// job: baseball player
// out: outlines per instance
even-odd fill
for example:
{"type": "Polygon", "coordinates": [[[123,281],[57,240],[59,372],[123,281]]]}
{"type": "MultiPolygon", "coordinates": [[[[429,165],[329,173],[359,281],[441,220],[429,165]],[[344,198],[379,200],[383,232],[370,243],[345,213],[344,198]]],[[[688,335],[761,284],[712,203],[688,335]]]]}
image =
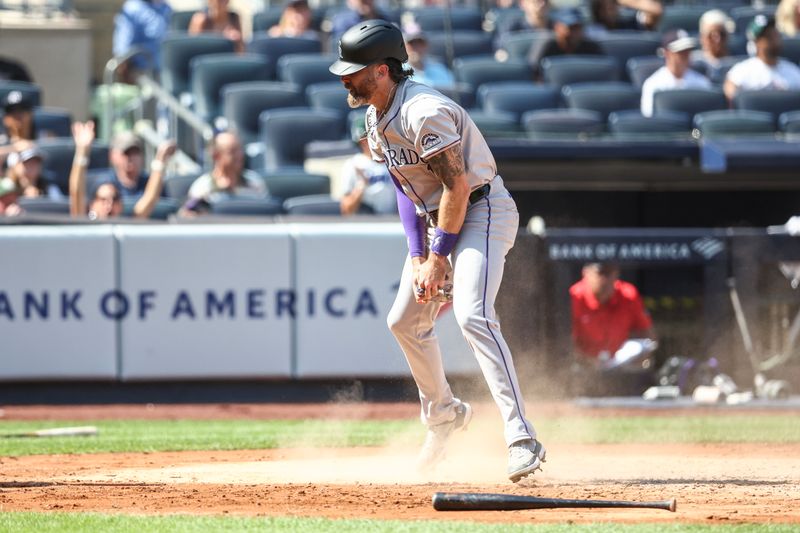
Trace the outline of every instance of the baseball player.
{"type": "Polygon", "coordinates": [[[495,298],[501,282],[506,254],[515,241],[519,216],[513,199],[505,188],[487,144],[465,110],[435,90],[411,80],[414,71],[403,64],[408,58],[400,29],[385,20],[372,20],[359,23],[346,31],[339,42],[339,58],[329,70],[342,78],[351,108],[369,104],[366,114],[367,136],[373,158],[387,165],[397,188],[398,207],[409,247],[398,293],[387,321],[406,357],[419,390],[422,422],[429,428],[418,462],[423,469],[435,466],[444,456],[447,440],[454,431],[466,428],[472,416],[472,406],[454,397],[444,373],[439,345],[433,329],[436,314],[449,295],[444,288],[452,283],[452,305],[458,323],[478,362],[504,420],[504,435],[509,448],[508,477],[515,482],[539,469],[545,458],[545,449],[536,439],[535,430],[525,416],[523,401],[509,349],[503,338],[494,309],[495,298]]]}

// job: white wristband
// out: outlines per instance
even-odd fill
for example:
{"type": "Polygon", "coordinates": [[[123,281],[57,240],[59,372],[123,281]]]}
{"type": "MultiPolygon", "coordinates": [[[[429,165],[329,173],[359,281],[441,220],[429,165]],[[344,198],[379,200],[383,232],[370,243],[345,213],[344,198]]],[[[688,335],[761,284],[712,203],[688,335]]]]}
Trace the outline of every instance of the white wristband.
{"type": "Polygon", "coordinates": [[[150,167],[151,173],[156,172],[163,172],[165,168],[165,163],[157,159],[154,159],[151,163],[150,167]]]}
{"type": "Polygon", "coordinates": [[[73,164],[80,167],[87,167],[89,163],[89,158],[85,156],[78,156],[73,159],[73,164]]]}

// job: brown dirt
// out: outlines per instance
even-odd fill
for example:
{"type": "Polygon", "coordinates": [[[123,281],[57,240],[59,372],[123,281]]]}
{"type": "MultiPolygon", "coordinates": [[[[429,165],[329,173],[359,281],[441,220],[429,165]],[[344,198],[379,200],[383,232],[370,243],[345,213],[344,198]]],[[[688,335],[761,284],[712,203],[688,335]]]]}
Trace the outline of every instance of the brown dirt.
{"type": "MultiPolygon", "coordinates": [[[[113,512],[151,514],[174,513],[288,516],[319,516],[337,518],[423,519],[534,523],[563,521],[668,522],[800,522],[800,445],[591,445],[550,444],[545,470],[515,486],[504,479],[504,449],[494,419],[476,420],[468,432],[455,436],[451,455],[442,467],[424,477],[413,472],[413,451],[403,447],[347,449],[300,449],[35,456],[0,459],[0,511],[40,510],[113,512]],[[636,509],[610,510],[536,510],[504,512],[445,513],[432,510],[431,495],[438,491],[467,492],[492,492],[549,497],[640,500],[678,499],[678,512],[636,509]]],[[[281,406],[250,406],[221,406],[41,408],[8,407],[5,418],[71,419],[128,418],[233,418],[302,417],[328,409],[339,410],[342,418],[405,418],[416,415],[416,406],[408,404],[382,404],[371,406],[281,406]]],[[[573,409],[553,405],[553,413],[573,409]]]]}

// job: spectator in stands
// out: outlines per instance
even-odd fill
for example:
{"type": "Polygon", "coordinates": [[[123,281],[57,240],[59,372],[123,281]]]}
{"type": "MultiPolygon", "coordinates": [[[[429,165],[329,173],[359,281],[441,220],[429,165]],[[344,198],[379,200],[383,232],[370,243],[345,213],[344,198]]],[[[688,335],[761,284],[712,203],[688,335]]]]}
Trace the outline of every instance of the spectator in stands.
{"type": "Polygon", "coordinates": [[[748,39],[755,44],[756,55],[733,66],[728,73],[724,85],[724,90],[727,97],[732,100],[739,90],[761,90],[765,89],[780,90],[800,90],[800,67],[786,60],[780,58],[782,43],[782,38],[775,25],[775,20],[764,15],[757,15],[749,25],[747,31],[748,39]]]}
{"type": "Polygon", "coordinates": [[[24,64],[13,58],[7,57],[0,57],[0,80],[6,81],[18,81],[22,82],[33,83],[33,79],[29,73],[27,68],[24,64]]]}
{"type": "Polygon", "coordinates": [[[131,52],[133,48],[142,48],[145,53],[136,55],[119,67],[118,79],[128,83],[134,83],[137,75],[143,71],[152,70],[157,73],[160,69],[160,44],[169,29],[172,10],[165,0],[125,0],[120,11],[114,18],[113,47],[114,56],[119,57],[131,52]]]}
{"type": "Polygon", "coordinates": [[[33,103],[25,93],[17,90],[7,92],[3,100],[3,113],[2,122],[5,132],[0,134],[0,166],[5,163],[7,156],[16,150],[15,145],[22,141],[33,141],[36,136],[33,120],[33,103]]]}
{"type": "Polygon", "coordinates": [[[608,371],[647,356],[656,348],[656,338],[651,319],[635,286],[619,279],[620,271],[618,265],[611,263],[587,263],[582,270],[582,279],[569,288],[572,312],[572,334],[574,359],[573,378],[584,378],[597,391],[597,377],[595,371],[608,371]]]}
{"type": "Polygon", "coordinates": [[[540,47],[534,47],[529,54],[528,61],[534,68],[538,68],[540,60],[545,57],[573,54],[588,55],[601,55],[603,52],[599,45],[593,41],[586,38],[584,34],[584,19],[581,11],[575,8],[570,8],[552,12],[551,18],[553,22],[554,37],[546,42],[540,47]]]}
{"type": "Polygon", "coordinates": [[[693,51],[690,56],[692,68],[703,73],[714,83],[722,83],[723,67],[722,59],[730,56],[728,43],[729,35],[735,31],[735,23],[726,13],[718,9],[712,9],[704,13],[699,21],[699,32],[701,49],[693,51]]]}
{"type": "Polygon", "coordinates": [[[780,33],[787,37],[800,37],[800,0],[781,0],[776,10],[776,27],[780,33]]]}
{"type": "Polygon", "coordinates": [[[599,36],[610,30],[637,30],[650,31],[655,29],[663,12],[663,8],[661,2],[657,0],[591,0],[590,7],[593,23],[587,30],[588,34],[592,36],[599,36]],[[622,16],[619,9],[620,6],[635,10],[635,16],[631,17],[622,16]]]}
{"type": "Polygon", "coordinates": [[[278,24],[275,25],[268,29],[269,36],[274,37],[285,37],[298,38],[319,39],[319,34],[312,28],[313,16],[312,12],[306,0],[291,0],[285,7],[278,24]]]}
{"type": "Polygon", "coordinates": [[[0,179],[0,187],[5,193],[5,197],[2,203],[6,216],[21,214],[22,210],[17,202],[18,198],[34,198],[39,197],[55,199],[62,199],[63,195],[57,185],[45,175],[43,164],[43,156],[36,144],[30,141],[20,141],[15,144],[15,150],[7,157],[7,169],[6,176],[0,179]]]}
{"type": "Polygon", "coordinates": [[[332,33],[333,42],[337,42],[343,33],[352,26],[358,23],[366,20],[379,19],[390,20],[389,16],[375,6],[374,0],[347,0],[347,8],[334,14],[332,20],[332,33]]]}
{"type": "Polygon", "coordinates": [[[511,18],[504,27],[497,29],[502,33],[508,33],[520,31],[543,30],[551,29],[550,12],[550,4],[549,0],[519,0],[519,6],[523,12],[523,16],[511,18]]]}
{"type": "MultiPolygon", "coordinates": [[[[107,176],[102,176],[103,180],[113,183],[124,198],[132,198],[141,196],[145,191],[150,180],[148,174],[144,172],[144,154],[142,142],[132,131],[122,131],[112,138],[109,151],[110,171],[107,176]]],[[[166,141],[158,147],[159,154],[168,151],[173,141],[166,141]]],[[[158,163],[154,162],[151,172],[158,167],[158,163]]]]}
{"type": "MultiPolygon", "coordinates": [[[[132,198],[138,198],[133,208],[133,216],[140,218],[148,218],[154,209],[162,193],[166,166],[176,149],[176,144],[171,141],[166,141],[160,145],[151,166],[151,172],[140,194],[133,195],[133,190],[123,187],[119,181],[102,179],[91,186],[90,200],[87,207],[87,183],[86,176],[92,144],[95,138],[95,127],[92,121],[84,123],[79,122],[73,123],[72,130],[75,147],[75,154],[69,180],[70,202],[70,212],[73,217],[84,217],[88,215],[91,220],[102,220],[122,215],[125,192],[132,198]]],[[[123,148],[119,145],[111,150],[123,148]]]]}
{"type": "Polygon", "coordinates": [[[254,198],[266,198],[266,188],[263,180],[244,168],[244,152],[239,138],[234,132],[221,132],[216,135],[211,146],[211,155],[213,162],[212,170],[202,175],[193,182],[188,192],[188,198],[180,213],[183,216],[192,216],[209,212],[214,202],[220,199],[233,197],[254,198]]]}
{"type": "Polygon", "coordinates": [[[408,55],[408,65],[414,69],[414,74],[413,79],[418,82],[434,87],[448,88],[454,86],[454,79],[452,74],[445,64],[431,58],[428,54],[428,43],[427,38],[416,23],[409,25],[405,35],[405,42],[408,55]]]}
{"type": "Polygon", "coordinates": [[[229,0],[208,0],[208,4],[206,8],[195,13],[191,18],[188,29],[188,33],[193,34],[197,34],[209,32],[220,33],[233,42],[237,53],[243,53],[245,49],[240,19],[238,13],[228,10],[229,0]]]}
{"type": "Polygon", "coordinates": [[[396,189],[386,165],[377,162],[372,159],[367,141],[364,116],[361,116],[355,120],[351,131],[353,140],[360,147],[360,152],[345,162],[343,170],[343,176],[346,192],[341,201],[341,211],[343,215],[349,215],[357,212],[362,204],[367,205],[375,214],[394,214],[398,212],[396,196],[396,189]]]}
{"type": "Polygon", "coordinates": [[[654,93],[662,90],[677,89],[710,88],[712,84],[705,76],[689,68],[690,52],[697,47],[697,40],[692,37],[684,30],[673,30],[665,33],[660,51],[665,59],[665,65],[661,67],[643,82],[641,97],[641,111],[643,115],[649,117],[653,115],[653,105],[654,93]]]}

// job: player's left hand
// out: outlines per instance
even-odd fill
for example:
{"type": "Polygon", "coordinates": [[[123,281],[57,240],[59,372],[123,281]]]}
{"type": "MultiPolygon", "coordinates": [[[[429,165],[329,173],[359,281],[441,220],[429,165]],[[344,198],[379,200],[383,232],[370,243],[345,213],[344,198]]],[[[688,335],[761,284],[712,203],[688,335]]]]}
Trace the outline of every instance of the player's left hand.
{"type": "Polygon", "coordinates": [[[444,286],[447,269],[447,258],[434,253],[430,253],[426,261],[416,269],[414,284],[416,289],[415,296],[417,303],[427,303],[444,286]]]}

